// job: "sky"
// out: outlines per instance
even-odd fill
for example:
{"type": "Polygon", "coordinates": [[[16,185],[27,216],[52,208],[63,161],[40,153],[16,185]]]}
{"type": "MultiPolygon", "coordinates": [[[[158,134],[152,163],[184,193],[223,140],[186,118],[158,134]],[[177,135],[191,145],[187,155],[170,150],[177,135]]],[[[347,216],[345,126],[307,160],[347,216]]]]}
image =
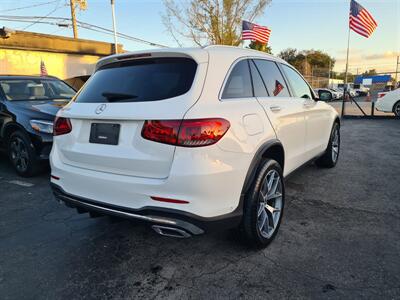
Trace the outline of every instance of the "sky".
{"type": "MultiPolygon", "coordinates": [[[[259,16],[254,22],[269,27],[272,31],[269,43],[275,55],[285,48],[310,49],[321,50],[336,58],[335,71],[342,72],[345,68],[348,31],[349,0],[272,0],[271,4],[267,7],[263,15],[259,16]]],[[[355,73],[374,68],[381,72],[395,71],[396,65],[396,56],[400,54],[400,0],[359,0],[358,2],[370,12],[378,23],[378,27],[371,37],[367,39],[352,32],[350,36],[350,48],[349,71],[355,73]]],[[[161,17],[164,12],[164,6],[161,0],[115,0],[117,30],[122,33],[172,47],[178,46],[166,30],[161,17]]],[[[29,16],[70,17],[70,9],[67,5],[68,0],[0,0],[0,15],[29,16]],[[53,2],[37,7],[13,10],[20,7],[29,6],[47,2],[53,2]]],[[[110,4],[110,0],[87,0],[88,8],[84,11],[78,11],[77,18],[81,21],[112,29],[112,22],[110,4]]],[[[54,25],[34,24],[25,30],[67,36],[72,36],[72,28],[60,28],[54,25]]],[[[79,37],[81,38],[113,42],[113,37],[108,35],[79,28],[79,37]]],[[[123,44],[125,50],[141,50],[151,48],[150,46],[131,41],[120,39],[119,42],[123,44]]],[[[0,27],[4,26],[14,29],[20,30],[31,24],[28,23],[7,22],[0,20],[0,27]]],[[[183,45],[188,46],[194,46],[188,41],[183,45]]],[[[184,5],[189,0],[181,0],[184,5]]]]}

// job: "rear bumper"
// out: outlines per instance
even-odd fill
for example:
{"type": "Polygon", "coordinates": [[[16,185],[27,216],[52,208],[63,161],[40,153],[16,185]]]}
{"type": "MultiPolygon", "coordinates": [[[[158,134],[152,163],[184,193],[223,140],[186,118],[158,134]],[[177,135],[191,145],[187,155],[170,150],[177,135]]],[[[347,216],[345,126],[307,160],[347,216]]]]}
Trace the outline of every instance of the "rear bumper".
{"type": "Polygon", "coordinates": [[[51,183],[51,188],[56,199],[65,203],[68,207],[75,208],[85,212],[93,212],[135,220],[143,221],[151,224],[171,227],[183,230],[192,235],[197,235],[208,232],[232,228],[240,224],[242,216],[242,208],[239,206],[234,212],[224,215],[207,218],[199,216],[183,211],[173,209],[156,207],[146,207],[139,209],[134,209],[101,202],[72,195],[67,193],[58,185],[51,183]]]}

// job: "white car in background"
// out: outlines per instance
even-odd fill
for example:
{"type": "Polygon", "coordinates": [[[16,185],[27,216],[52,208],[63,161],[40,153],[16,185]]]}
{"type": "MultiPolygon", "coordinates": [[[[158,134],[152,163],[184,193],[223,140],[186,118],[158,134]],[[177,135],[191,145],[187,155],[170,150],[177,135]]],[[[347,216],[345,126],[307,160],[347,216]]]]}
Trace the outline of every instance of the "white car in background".
{"type": "Polygon", "coordinates": [[[333,88],[330,88],[328,89],[336,93],[337,95],[337,99],[341,99],[342,98],[344,93],[343,92],[342,90],[333,88]]]}
{"type": "Polygon", "coordinates": [[[393,112],[396,116],[400,117],[400,88],[397,89],[390,92],[385,92],[382,96],[378,98],[375,104],[375,108],[379,111],[386,112],[393,112]]]}
{"type": "Polygon", "coordinates": [[[365,85],[359,84],[355,84],[354,83],[353,88],[359,97],[360,96],[367,96],[370,90],[369,88],[364,86],[365,85]]]}
{"type": "Polygon", "coordinates": [[[315,93],[318,95],[319,95],[320,91],[327,92],[325,93],[329,93],[333,96],[332,97],[331,101],[336,100],[340,98],[340,94],[337,92],[331,89],[325,88],[316,88],[318,89],[314,89],[315,93]]]}
{"type": "MultiPolygon", "coordinates": [[[[200,234],[213,229],[239,227],[251,245],[266,246],[276,235],[281,221],[285,202],[285,177],[309,161],[315,161],[321,167],[334,167],[338,161],[340,140],[340,122],[336,110],[326,103],[317,100],[310,86],[298,72],[284,61],[259,51],[223,46],[209,46],[203,48],[150,50],[146,52],[125,53],[104,58],[97,63],[95,72],[70,104],[59,112],[54,124],[54,143],[51,153],[51,183],[56,198],[81,212],[108,214],[149,222],[157,233],[168,236],[187,237],[200,234]]],[[[330,93],[320,93],[321,98],[329,101],[330,93]]]]}
{"type": "MultiPolygon", "coordinates": [[[[347,84],[347,91],[351,97],[357,97],[358,95],[356,91],[352,88],[353,84],[347,84]]],[[[345,84],[338,84],[337,89],[341,90],[343,94],[344,92],[345,84]]]]}

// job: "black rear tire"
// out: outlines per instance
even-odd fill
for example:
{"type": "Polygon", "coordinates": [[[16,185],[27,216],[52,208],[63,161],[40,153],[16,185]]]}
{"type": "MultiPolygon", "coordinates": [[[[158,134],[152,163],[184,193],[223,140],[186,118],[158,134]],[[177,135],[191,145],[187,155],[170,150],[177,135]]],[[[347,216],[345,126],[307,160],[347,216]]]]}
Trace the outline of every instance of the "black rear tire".
{"type": "Polygon", "coordinates": [[[11,163],[18,175],[25,177],[30,177],[35,175],[39,173],[41,169],[36,154],[34,147],[28,135],[20,130],[16,130],[18,131],[13,132],[8,139],[7,149],[9,158],[11,163]]]}
{"type": "Polygon", "coordinates": [[[340,148],[340,128],[339,123],[335,122],[332,128],[330,137],[328,145],[323,155],[316,160],[316,165],[320,167],[327,168],[332,168],[336,165],[339,158],[340,148]],[[337,151],[336,154],[336,158],[334,154],[336,148],[337,151]]]}
{"type": "MultiPolygon", "coordinates": [[[[278,162],[272,159],[267,159],[262,162],[259,167],[257,173],[245,200],[244,207],[243,217],[241,226],[241,230],[248,245],[252,247],[263,248],[267,246],[275,237],[279,229],[283,213],[284,206],[285,192],[282,169],[278,162]],[[279,219],[275,223],[273,227],[274,230],[269,237],[264,234],[260,228],[260,210],[262,198],[260,193],[262,192],[263,187],[268,179],[267,175],[272,173],[273,171],[274,176],[278,176],[281,184],[280,189],[281,190],[279,219]]],[[[267,223],[270,219],[274,224],[274,217],[267,213],[267,223]]],[[[268,190],[263,194],[268,194],[270,191],[268,184],[267,186],[268,190]]],[[[266,225],[269,226],[270,222],[266,225]]]]}
{"type": "Polygon", "coordinates": [[[399,101],[395,103],[393,107],[393,113],[396,115],[394,116],[400,117],[400,101],[399,101]]]}

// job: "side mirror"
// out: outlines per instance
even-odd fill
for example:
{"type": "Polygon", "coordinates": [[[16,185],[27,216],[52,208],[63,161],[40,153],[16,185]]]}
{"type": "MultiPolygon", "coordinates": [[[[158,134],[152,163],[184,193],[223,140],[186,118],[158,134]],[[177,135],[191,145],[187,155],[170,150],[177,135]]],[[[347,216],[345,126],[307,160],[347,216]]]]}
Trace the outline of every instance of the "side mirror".
{"type": "Polygon", "coordinates": [[[319,100],[324,101],[331,101],[333,98],[332,93],[328,91],[320,90],[319,89],[318,94],[319,100]]]}

